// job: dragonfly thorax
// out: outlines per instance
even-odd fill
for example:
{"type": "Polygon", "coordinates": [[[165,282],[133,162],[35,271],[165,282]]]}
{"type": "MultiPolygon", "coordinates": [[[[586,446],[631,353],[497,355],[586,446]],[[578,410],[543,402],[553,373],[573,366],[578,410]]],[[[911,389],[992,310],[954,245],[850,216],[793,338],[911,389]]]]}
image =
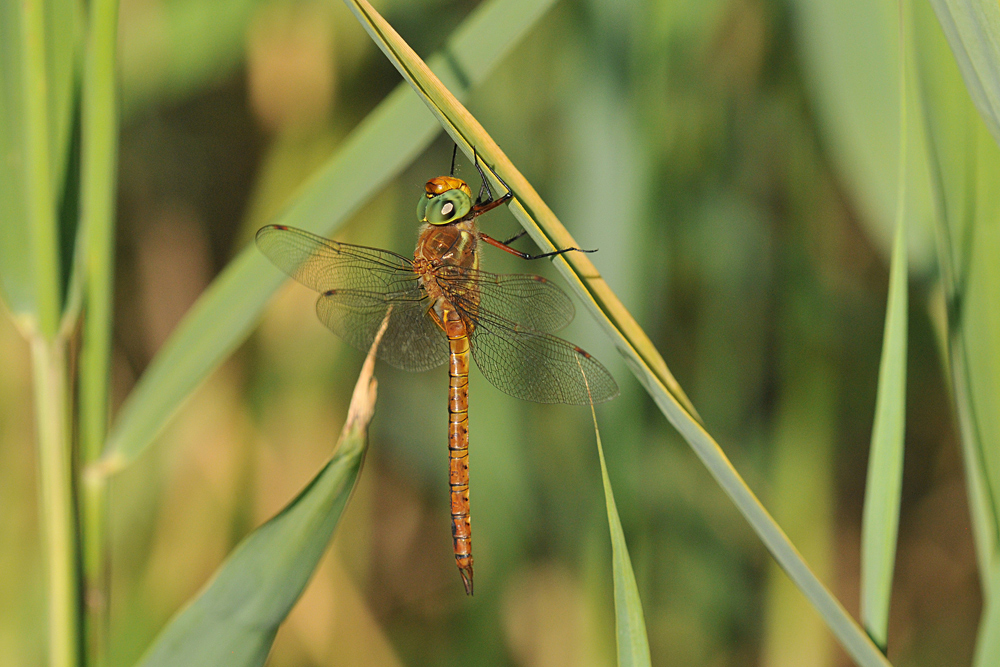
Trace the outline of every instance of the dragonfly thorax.
{"type": "Polygon", "coordinates": [[[467,184],[460,179],[449,176],[441,176],[429,180],[425,186],[425,192],[421,197],[418,203],[417,211],[418,221],[441,226],[461,219],[468,214],[472,207],[472,200],[471,191],[467,184]]]}

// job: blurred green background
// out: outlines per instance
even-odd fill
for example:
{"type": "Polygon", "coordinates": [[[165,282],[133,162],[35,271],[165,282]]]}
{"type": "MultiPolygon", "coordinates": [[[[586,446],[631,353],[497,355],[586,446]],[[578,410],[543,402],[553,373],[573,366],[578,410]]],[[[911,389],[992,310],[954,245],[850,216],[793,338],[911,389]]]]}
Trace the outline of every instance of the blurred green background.
{"type": "MultiPolygon", "coordinates": [[[[884,315],[895,192],[898,119],[896,2],[562,0],[512,51],[467,105],[585,247],[600,248],[593,261],[656,344],[718,441],[821,577],[853,613],[857,613],[859,529],[884,315]]],[[[362,479],[329,554],[277,638],[270,665],[608,665],[615,660],[608,529],[590,417],[585,409],[524,403],[501,394],[474,371],[470,409],[472,498],[478,593],[467,600],[455,570],[448,521],[446,370],[407,374],[379,365],[379,402],[362,479]]],[[[342,4],[323,0],[122,0],[120,32],[122,120],[113,387],[117,406],[208,282],[283,205],[400,78],[342,4]]],[[[195,393],[153,448],[112,482],[112,661],[130,666],[180,605],[198,590],[240,538],[287,503],[325,461],[340,429],[362,356],[324,329],[313,314],[314,292],[291,283],[275,298],[255,335],[195,393]]],[[[610,471],[642,598],[654,665],[850,665],[819,621],[588,318],[582,315],[564,334],[605,362],[621,384],[622,397],[597,409],[610,471]]],[[[961,464],[936,330],[944,303],[933,271],[924,150],[915,129],[910,162],[911,289],[906,470],[889,644],[893,665],[968,664],[981,605],[961,464]]],[[[27,349],[7,319],[0,319],[0,653],[0,665],[42,664],[44,588],[40,559],[27,349]]],[[[416,239],[415,204],[426,179],[447,172],[452,144],[441,138],[359,214],[337,238],[409,254],[416,239]]],[[[422,56],[438,49],[475,4],[437,0],[388,0],[375,5],[422,56]]],[[[483,265],[497,272],[555,272],[487,249],[483,265]]],[[[514,217],[500,209],[481,220],[484,231],[500,239],[518,230],[514,217]]],[[[478,186],[472,165],[462,161],[458,174],[478,186]]]]}

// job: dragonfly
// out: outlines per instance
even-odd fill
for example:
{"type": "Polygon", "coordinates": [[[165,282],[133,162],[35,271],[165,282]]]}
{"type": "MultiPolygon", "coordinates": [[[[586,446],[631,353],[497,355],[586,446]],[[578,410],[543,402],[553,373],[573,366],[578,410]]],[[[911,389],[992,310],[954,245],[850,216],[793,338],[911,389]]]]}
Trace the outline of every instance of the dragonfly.
{"type": "Polygon", "coordinates": [[[489,171],[507,191],[496,199],[475,153],[474,161],[482,183],[475,201],[469,186],[454,175],[454,154],[451,174],[428,180],[418,202],[419,237],[412,259],[389,251],[334,241],[288,226],[268,225],[256,232],[256,243],[261,252],[290,277],[320,293],[315,309],[320,320],[344,341],[363,352],[369,350],[388,312],[389,321],[376,355],[392,366],[409,371],[426,371],[448,362],[449,385],[448,404],[449,483],[454,555],[467,595],[473,595],[473,567],[468,455],[468,400],[470,353],[484,377],[499,390],[514,397],[535,402],[585,405],[610,400],[619,394],[615,380],[599,361],[579,347],[552,334],[573,320],[573,303],[559,287],[541,276],[522,274],[496,274],[479,269],[483,245],[491,245],[528,261],[557,256],[570,251],[590,252],[571,247],[531,256],[508,245],[523,235],[524,231],[502,242],[478,230],[477,218],[512,199],[513,193],[490,166],[489,171]]]}

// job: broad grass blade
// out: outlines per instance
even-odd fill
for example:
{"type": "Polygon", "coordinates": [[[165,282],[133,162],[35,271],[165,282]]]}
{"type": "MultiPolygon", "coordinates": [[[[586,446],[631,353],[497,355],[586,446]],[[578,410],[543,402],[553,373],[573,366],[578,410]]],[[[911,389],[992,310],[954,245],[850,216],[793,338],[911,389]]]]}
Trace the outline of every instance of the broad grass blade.
{"type": "Polygon", "coordinates": [[[367,427],[373,414],[376,395],[376,382],[372,376],[375,358],[374,345],[360,374],[345,424],[334,456],[302,492],[280,513],[256,530],[238,546],[199,595],[169,623],[139,663],[140,667],[214,667],[221,665],[236,667],[260,666],[264,664],[279,626],[290,611],[306,586],[338,524],[359,473],[367,443],[367,427]]]}
{"type": "Polygon", "coordinates": [[[923,115],[932,168],[931,183],[936,205],[936,232],[938,263],[947,302],[949,370],[961,440],[975,544],[985,605],[995,604],[987,573],[994,571],[999,556],[998,493],[1000,487],[1000,307],[1000,237],[997,233],[1000,209],[1000,149],[969,96],[939,23],[926,3],[913,4],[915,34],[920,47],[916,52],[923,115]]]}
{"type": "MultiPolygon", "coordinates": [[[[158,353],[123,406],[110,435],[101,467],[106,472],[126,465],[149,444],[192,390],[248,336],[269,298],[285,278],[253,246],[248,246],[205,291],[158,353]]],[[[353,132],[330,161],[274,222],[329,236],[429,144],[441,129],[405,84],[400,84],[353,132]]],[[[511,45],[522,37],[554,0],[531,3],[527,8],[522,0],[493,0],[478,7],[453,34],[443,51],[429,61],[438,73],[462,94],[482,81],[511,45]]]]}
{"type": "Polygon", "coordinates": [[[0,280],[6,300],[23,330],[38,328],[49,338],[56,334],[61,306],[61,273],[57,209],[65,187],[73,114],[80,27],[80,5],[70,0],[36,0],[27,2],[4,2],[0,8],[0,280]]]}
{"type": "MultiPolygon", "coordinates": [[[[864,631],[808,567],[781,529],[760,503],[733,467],[719,446],[703,428],[688,400],[648,338],[603,280],[593,264],[581,253],[568,253],[559,257],[555,264],[597,320],[611,337],[630,368],[668,419],[689,444],[750,524],[778,562],[818,611],[846,650],[860,666],[889,665],[885,657],[864,631]]],[[[510,187],[516,197],[509,208],[541,248],[579,247],[549,208],[481,126],[382,17],[365,0],[345,0],[374,40],[421,97],[455,141],[472,158],[472,146],[510,187]]]]}
{"type": "Polygon", "coordinates": [[[995,141],[1000,142],[1000,4],[994,0],[930,0],[959,68],[970,96],[995,141]]]}

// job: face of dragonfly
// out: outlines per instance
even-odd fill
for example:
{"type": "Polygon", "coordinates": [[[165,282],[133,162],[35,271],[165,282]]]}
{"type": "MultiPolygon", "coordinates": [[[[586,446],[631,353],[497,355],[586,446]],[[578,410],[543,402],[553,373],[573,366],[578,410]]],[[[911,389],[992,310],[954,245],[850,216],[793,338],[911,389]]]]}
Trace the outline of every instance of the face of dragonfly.
{"type": "Polygon", "coordinates": [[[442,225],[454,222],[464,217],[472,208],[471,190],[465,182],[460,179],[449,176],[440,176],[432,179],[425,184],[425,192],[418,201],[417,216],[420,222],[436,225],[442,225]]]}

